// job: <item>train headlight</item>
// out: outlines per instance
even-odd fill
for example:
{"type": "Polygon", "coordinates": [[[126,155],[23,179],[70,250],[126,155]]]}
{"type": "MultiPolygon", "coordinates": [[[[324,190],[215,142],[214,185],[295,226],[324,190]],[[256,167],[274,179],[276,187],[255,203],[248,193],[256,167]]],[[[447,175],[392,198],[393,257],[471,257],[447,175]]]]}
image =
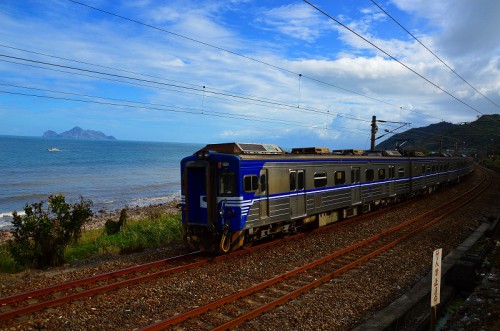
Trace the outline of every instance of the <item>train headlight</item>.
{"type": "Polygon", "coordinates": [[[208,159],[210,155],[210,152],[206,150],[204,151],[198,151],[196,154],[197,158],[201,160],[204,159],[208,159]]]}

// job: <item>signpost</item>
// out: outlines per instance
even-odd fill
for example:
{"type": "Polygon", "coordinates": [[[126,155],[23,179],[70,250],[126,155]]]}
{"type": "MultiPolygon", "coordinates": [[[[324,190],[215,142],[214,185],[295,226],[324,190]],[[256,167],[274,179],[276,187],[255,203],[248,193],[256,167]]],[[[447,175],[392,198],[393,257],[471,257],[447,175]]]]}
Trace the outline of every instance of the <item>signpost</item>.
{"type": "Polygon", "coordinates": [[[432,272],[431,307],[431,331],[435,330],[436,321],[437,317],[437,306],[440,302],[441,273],[442,249],[440,248],[433,252],[432,272]]]}

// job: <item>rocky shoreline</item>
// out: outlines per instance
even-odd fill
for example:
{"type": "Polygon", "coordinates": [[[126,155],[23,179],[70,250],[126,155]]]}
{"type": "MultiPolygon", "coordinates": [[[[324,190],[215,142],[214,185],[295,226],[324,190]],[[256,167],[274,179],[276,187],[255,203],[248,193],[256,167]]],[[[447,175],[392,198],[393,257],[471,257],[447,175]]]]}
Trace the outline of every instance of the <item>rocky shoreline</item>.
{"type": "MultiPolygon", "coordinates": [[[[128,218],[131,220],[143,218],[153,218],[164,213],[175,215],[181,212],[181,203],[179,199],[173,199],[165,203],[156,204],[152,204],[145,206],[126,207],[128,218]]],[[[102,209],[95,213],[88,223],[83,226],[83,230],[86,231],[98,228],[104,227],[105,222],[110,219],[118,221],[121,209],[110,210],[102,209]]],[[[3,244],[7,241],[12,238],[12,233],[10,229],[0,230],[0,244],[3,244]]]]}

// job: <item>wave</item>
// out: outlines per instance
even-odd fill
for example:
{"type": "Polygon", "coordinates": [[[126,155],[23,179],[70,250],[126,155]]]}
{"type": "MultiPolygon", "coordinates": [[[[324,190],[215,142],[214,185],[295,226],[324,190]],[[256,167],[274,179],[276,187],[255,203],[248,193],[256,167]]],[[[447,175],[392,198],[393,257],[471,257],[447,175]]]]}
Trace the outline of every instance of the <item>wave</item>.
{"type": "Polygon", "coordinates": [[[0,219],[0,230],[11,230],[13,227],[11,222],[9,221],[1,221],[0,219]]]}
{"type": "MultiPolygon", "coordinates": [[[[12,212],[3,212],[5,213],[0,213],[0,230],[9,230],[13,228],[13,224],[12,223],[13,217],[12,212]]],[[[24,211],[23,212],[19,212],[18,215],[22,216],[26,215],[24,211]]]]}
{"type": "MultiPolygon", "coordinates": [[[[12,212],[6,212],[4,213],[0,213],[0,219],[5,218],[12,218],[13,216],[12,212]]],[[[18,212],[18,215],[21,216],[22,216],[26,215],[24,211],[22,212],[18,212]]]]}
{"type": "Polygon", "coordinates": [[[133,199],[129,202],[132,204],[135,204],[139,206],[146,206],[152,204],[156,204],[165,203],[171,201],[175,199],[180,199],[180,191],[179,194],[170,194],[166,196],[153,197],[139,198],[133,199]]]}

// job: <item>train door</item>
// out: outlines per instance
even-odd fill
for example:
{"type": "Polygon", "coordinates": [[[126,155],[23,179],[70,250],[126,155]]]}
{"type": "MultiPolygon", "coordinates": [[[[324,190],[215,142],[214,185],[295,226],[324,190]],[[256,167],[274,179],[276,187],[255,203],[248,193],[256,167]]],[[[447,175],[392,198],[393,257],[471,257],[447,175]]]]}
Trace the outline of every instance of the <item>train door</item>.
{"type": "Polygon", "coordinates": [[[388,187],[389,185],[389,196],[391,196],[391,197],[396,195],[395,186],[395,166],[391,165],[389,165],[389,175],[388,173],[389,182],[388,187]]]}
{"type": "Polygon", "coordinates": [[[351,201],[352,205],[360,204],[361,202],[361,190],[360,167],[352,167],[351,170],[351,185],[352,183],[351,192],[351,201]]]}
{"type": "Polygon", "coordinates": [[[194,163],[196,164],[186,166],[186,171],[184,184],[186,187],[184,188],[186,203],[186,219],[189,224],[195,224],[206,225],[214,223],[213,210],[213,201],[215,197],[210,179],[209,165],[204,163],[194,163]]]}
{"type": "Polygon", "coordinates": [[[295,218],[302,217],[306,215],[306,206],[305,183],[305,170],[289,170],[290,197],[290,214],[292,219],[295,218]]]}
{"type": "Polygon", "coordinates": [[[257,193],[260,197],[259,204],[260,204],[259,208],[260,218],[267,218],[269,215],[269,205],[268,182],[268,170],[263,168],[260,172],[259,181],[259,188],[257,193]]]}

